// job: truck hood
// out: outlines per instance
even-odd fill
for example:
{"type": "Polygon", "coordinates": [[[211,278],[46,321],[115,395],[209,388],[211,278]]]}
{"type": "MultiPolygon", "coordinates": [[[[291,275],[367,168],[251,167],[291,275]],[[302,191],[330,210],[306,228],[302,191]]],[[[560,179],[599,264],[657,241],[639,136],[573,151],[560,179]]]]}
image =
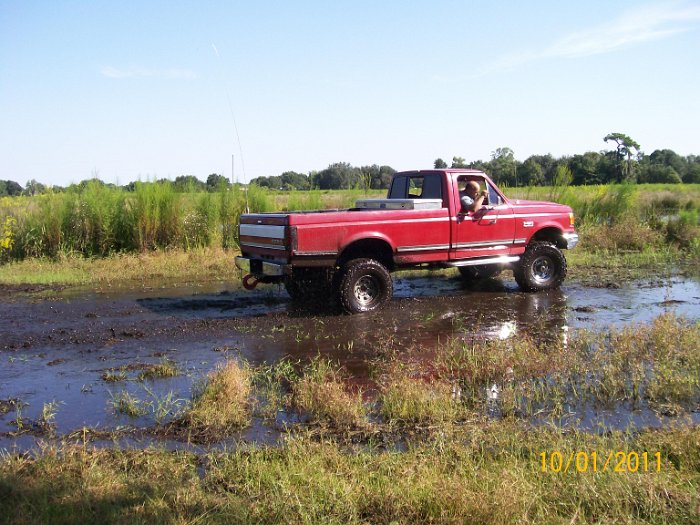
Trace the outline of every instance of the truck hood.
{"type": "Polygon", "coordinates": [[[544,207],[551,208],[563,211],[571,211],[571,208],[569,206],[557,203],[546,201],[538,201],[519,199],[513,199],[509,201],[512,206],[519,207],[544,207]]]}

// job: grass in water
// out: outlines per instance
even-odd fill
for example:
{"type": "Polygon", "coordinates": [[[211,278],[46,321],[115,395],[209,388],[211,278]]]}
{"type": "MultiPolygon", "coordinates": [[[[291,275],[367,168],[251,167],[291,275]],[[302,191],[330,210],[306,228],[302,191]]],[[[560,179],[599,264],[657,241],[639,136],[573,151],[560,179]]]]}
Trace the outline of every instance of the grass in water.
{"type": "Polygon", "coordinates": [[[380,413],[391,425],[429,425],[444,424],[465,418],[464,406],[461,402],[457,386],[445,381],[427,377],[423,377],[418,373],[412,373],[404,367],[394,365],[394,369],[381,378],[380,413]]]}
{"type": "Polygon", "coordinates": [[[316,358],[306,367],[300,377],[292,385],[292,403],[295,408],[308,415],[312,423],[343,430],[366,427],[367,423],[361,392],[350,393],[338,367],[321,358],[316,358]]]}
{"type": "Polygon", "coordinates": [[[250,400],[252,381],[252,372],[248,366],[240,364],[234,361],[229,361],[210,374],[194,394],[191,405],[184,415],[183,424],[196,431],[206,434],[220,435],[235,429],[239,429],[248,425],[250,421],[250,400]]]}
{"type": "Polygon", "coordinates": [[[175,362],[165,357],[160,363],[149,365],[139,373],[137,378],[142,381],[147,379],[164,378],[176,377],[181,373],[175,362]]]}

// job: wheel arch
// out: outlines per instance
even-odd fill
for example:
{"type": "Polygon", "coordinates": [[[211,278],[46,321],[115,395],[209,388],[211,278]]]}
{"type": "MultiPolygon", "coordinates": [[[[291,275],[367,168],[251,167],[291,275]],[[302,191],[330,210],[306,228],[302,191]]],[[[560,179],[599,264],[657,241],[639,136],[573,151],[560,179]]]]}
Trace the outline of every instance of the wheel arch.
{"type": "Polygon", "coordinates": [[[567,244],[563,236],[563,231],[559,228],[555,226],[548,226],[539,230],[530,237],[528,244],[535,242],[550,242],[560,249],[567,249],[567,244]]]}
{"type": "Polygon", "coordinates": [[[393,255],[394,251],[389,242],[384,239],[378,238],[361,238],[353,241],[344,247],[338,257],[337,264],[341,267],[351,260],[361,258],[368,258],[377,260],[390,271],[393,271],[394,267],[393,255]]]}

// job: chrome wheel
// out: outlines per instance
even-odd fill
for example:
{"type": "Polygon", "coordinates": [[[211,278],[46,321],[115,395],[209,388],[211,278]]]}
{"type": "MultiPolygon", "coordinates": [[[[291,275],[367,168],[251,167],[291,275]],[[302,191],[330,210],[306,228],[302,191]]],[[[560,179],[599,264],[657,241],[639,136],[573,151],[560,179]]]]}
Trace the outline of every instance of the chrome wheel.
{"type": "Polygon", "coordinates": [[[552,261],[549,257],[541,256],[534,260],[532,264],[532,272],[534,280],[539,284],[543,284],[549,281],[554,276],[554,266],[552,261]]]}
{"type": "Polygon", "coordinates": [[[377,298],[380,292],[380,290],[377,282],[372,276],[365,275],[356,281],[353,290],[357,303],[363,307],[370,306],[377,298]]]}

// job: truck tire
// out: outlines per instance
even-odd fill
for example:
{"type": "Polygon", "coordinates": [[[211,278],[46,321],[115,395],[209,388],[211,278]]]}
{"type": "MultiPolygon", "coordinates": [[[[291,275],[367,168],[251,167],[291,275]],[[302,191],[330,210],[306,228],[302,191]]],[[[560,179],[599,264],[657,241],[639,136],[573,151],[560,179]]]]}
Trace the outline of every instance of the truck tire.
{"type": "Polygon", "coordinates": [[[373,259],[362,258],[349,261],[342,269],[338,281],[338,292],[340,305],[344,311],[351,314],[371,311],[379,309],[390,300],[393,294],[393,284],[390,273],[381,263],[373,259]]]}
{"type": "Polygon", "coordinates": [[[293,301],[300,302],[305,302],[321,300],[327,300],[331,294],[331,280],[328,270],[317,268],[303,268],[301,269],[295,269],[292,275],[285,277],[284,282],[285,289],[293,301]]]}
{"type": "Polygon", "coordinates": [[[560,286],[567,274],[567,265],[566,260],[561,250],[551,243],[545,242],[535,242],[528,246],[520,260],[513,269],[515,279],[522,290],[530,292],[553,289],[560,286]]]}
{"type": "Polygon", "coordinates": [[[503,270],[502,266],[498,264],[493,264],[489,265],[465,266],[457,267],[462,277],[466,281],[475,281],[495,277],[503,270]]]}

